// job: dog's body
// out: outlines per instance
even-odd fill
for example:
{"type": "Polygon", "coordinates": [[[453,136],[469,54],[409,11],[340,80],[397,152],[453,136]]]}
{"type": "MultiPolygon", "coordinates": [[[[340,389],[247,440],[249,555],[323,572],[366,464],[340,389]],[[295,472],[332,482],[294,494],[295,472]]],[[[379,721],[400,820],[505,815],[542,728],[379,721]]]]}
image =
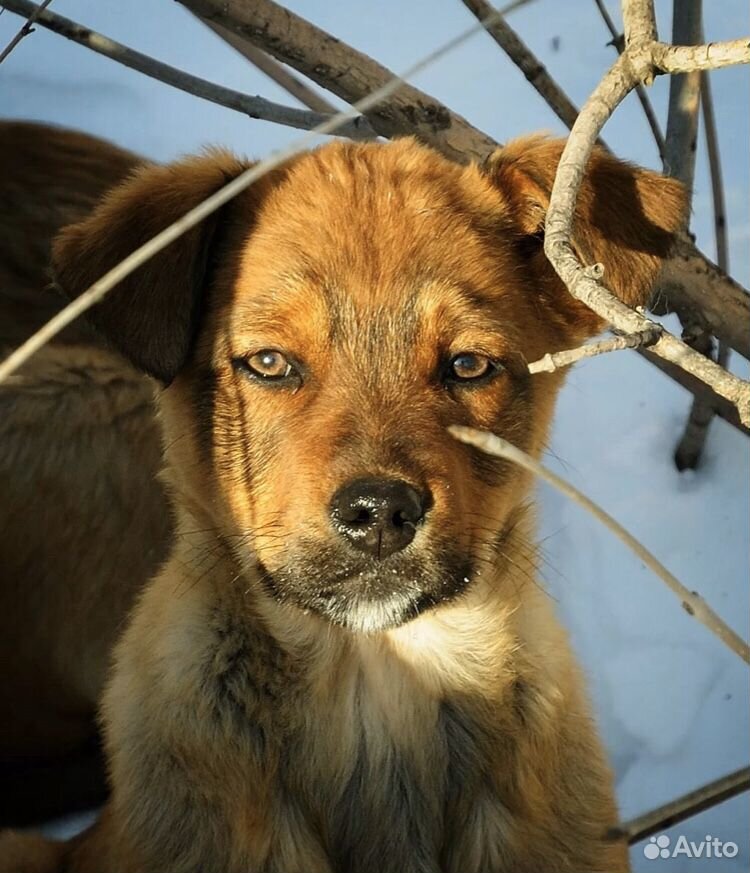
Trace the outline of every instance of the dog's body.
{"type": "MultiPolygon", "coordinates": [[[[60,851],[7,836],[5,854],[42,871],[62,865],[70,873],[197,873],[201,871],[284,873],[523,873],[627,870],[627,849],[603,839],[616,818],[611,783],[568,644],[535,580],[527,474],[454,443],[445,430],[453,422],[497,430],[536,456],[542,451],[562,375],[528,376],[524,361],[579,342],[602,326],[593,314],[567,296],[540,251],[540,227],[560,145],[533,138],[502,150],[486,169],[457,167],[410,141],[386,146],[331,145],[273,172],[123,283],[92,315],[94,327],[142,370],[169,386],[159,397],[165,435],[165,480],[176,504],[176,535],[169,560],[146,588],[119,643],[102,710],[113,794],[98,824],[60,851]]],[[[143,241],[245,168],[244,162],[217,152],[168,167],[146,166],[56,241],[56,281],[73,297],[143,241]]],[[[597,154],[579,204],[576,240],[586,256],[605,261],[613,290],[629,302],[642,302],[682,215],[680,187],[597,154]]]]}
{"type": "MultiPolygon", "coordinates": [[[[154,385],[96,337],[88,326],[78,321],[0,387],[0,690],[4,704],[0,721],[0,820],[2,824],[36,821],[102,801],[104,778],[96,741],[95,714],[113,644],[137,593],[162,562],[169,548],[170,518],[164,491],[156,476],[161,465],[160,433],[154,416],[154,385]]],[[[0,131],[0,358],[28,337],[66,302],[48,289],[51,240],[66,224],[81,220],[111,188],[143,161],[136,156],[87,135],[25,122],[5,122],[0,131]]]]}

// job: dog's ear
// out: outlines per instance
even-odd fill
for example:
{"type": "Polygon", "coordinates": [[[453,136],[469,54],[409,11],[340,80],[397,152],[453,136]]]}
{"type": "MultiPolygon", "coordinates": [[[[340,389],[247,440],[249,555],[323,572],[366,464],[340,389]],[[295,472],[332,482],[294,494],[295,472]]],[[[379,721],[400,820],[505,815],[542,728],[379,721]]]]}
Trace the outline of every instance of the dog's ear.
{"type": "MultiPolygon", "coordinates": [[[[615,295],[632,306],[647,304],[662,260],[669,252],[676,232],[682,225],[687,205],[686,191],[680,183],[614,158],[602,149],[596,148],[590,158],[578,198],[574,219],[573,245],[583,264],[602,263],[604,267],[604,282],[615,295]]],[[[556,171],[565,141],[536,136],[513,141],[492,156],[487,164],[487,172],[506,200],[511,218],[517,229],[518,245],[539,283],[539,291],[546,295],[545,308],[552,313],[570,339],[580,340],[600,331],[604,326],[602,319],[568,293],[543,254],[544,223],[556,171]]]]}
{"type": "MultiPolygon", "coordinates": [[[[52,263],[55,282],[67,298],[75,298],[136,249],[245,170],[249,166],[224,151],[215,151],[164,166],[145,165],[107,195],[86,219],[63,230],[54,241],[52,263]]],[[[185,361],[197,329],[212,247],[220,219],[216,212],[178,238],[119,283],[106,297],[88,311],[88,320],[119,351],[137,367],[168,385],[185,361]]]]}

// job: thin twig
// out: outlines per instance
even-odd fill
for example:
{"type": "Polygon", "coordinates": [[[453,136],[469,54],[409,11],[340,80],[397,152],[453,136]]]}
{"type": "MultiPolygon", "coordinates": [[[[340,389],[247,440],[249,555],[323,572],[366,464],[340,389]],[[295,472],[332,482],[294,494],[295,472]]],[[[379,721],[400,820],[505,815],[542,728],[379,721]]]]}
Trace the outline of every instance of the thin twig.
{"type": "Polygon", "coordinates": [[[594,343],[586,344],[577,348],[546,354],[540,359],[528,365],[528,372],[533,375],[537,373],[550,372],[572,365],[583,359],[620,350],[642,348],[653,344],[658,338],[661,333],[661,327],[644,332],[614,337],[594,343]]]}
{"type": "Polygon", "coordinates": [[[349,108],[331,117],[295,142],[266,159],[249,168],[130,254],[59,312],[6,358],[0,365],[0,384],[62,330],[98,302],[115,286],[153,256],[236,196],[264,175],[310,146],[315,136],[333,133],[354,116],[364,114],[398,90],[403,90],[405,78],[416,75],[465,42],[483,28],[481,23],[452,38],[411,66],[400,76],[395,76],[349,108]]]}
{"type": "Polygon", "coordinates": [[[39,15],[53,0],[44,0],[41,4],[29,14],[27,20],[24,24],[0,54],[0,63],[2,63],[21,41],[27,36],[34,32],[33,24],[35,23],[39,15]]]}
{"type": "MultiPolygon", "coordinates": [[[[573,126],[579,110],[551,77],[545,67],[529,49],[514,30],[501,16],[494,18],[491,23],[485,26],[488,33],[518,67],[535,90],[540,94],[560,120],[569,128],[573,126]]],[[[488,20],[494,11],[493,6],[486,0],[461,0],[467,8],[479,21],[488,20]]]]}
{"type": "MultiPolygon", "coordinates": [[[[635,88],[635,92],[640,103],[646,119],[651,131],[661,160],[664,161],[665,146],[664,137],[655,112],[647,93],[642,84],[638,83],[635,88]]],[[[620,54],[624,48],[624,35],[619,32],[607,9],[604,0],[594,0],[597,7],[612,37],[612,44],[620,54]]]]}
{"type": "Polygon", "coordinates": [[[719,143],[710,79],[710,73],[703,71],[701,79],[701,105],[710,175],[712,192],[717,265],[726,272],[729,268],[728,240],[727,235],[727,217],[719,143]]]}
{"type": "Polygon", "coordinates": [[[199,18],[199,20],[253,65],[307,108],[323,114],[333,114],[338,110],[335,106],[314,90],[305,82],[293,74],[282,64],[269,55],[220,25],[199,18]]]}
{"type": "MultiPolygon", "coordinates": [[[[544,248],[548,258],[572,295],[583,302],[621,333],[635,333],[651,329],[655,323],[629,307],[613,295],[601,282],[604,269],[602,265],[582,266],[571,245],[573,217],[578,194],[588,160],[599,132],[614,110],[642,76],[647,75],[648,59],[635,64],[627,48],[594,91],[579,115],[562,154],[552,191],[546,218],[544,248]]],[[[693,350],[665,330],[650,350],[702,379],[718,393],[736,405],[741,419],[746,424],[750,423],[750,385],[693,350]]]]}
{"type": "Polygon", "coordinates": [[[527,454],[502,438],[489,432],[463,426],[449,426],[448,431],[458,440],[475,447],[486,453],[512,462],[552,485],[567,497],[580,505],[593,515],[633,551],[643,563],[657,575],[680,600],[683,609],[714,634],[729,648],[746,662],[750,664],[750,646],[723,621],[708,605],[698,593],[687,588],[640,542],[604,510],[576,488],[527,454]]]}
{"type": "Polygon", "coordinates": [[[662,832],[679,823],[750,789],[750,767],[745,767],[682,796],[660,807],[617,826],[605,836],[609,839],[615,841],[625,840],[629,844],[637,843],[655,834],[662,832]]]}
{"type": "MultiPolygon", "coordinates": [[[[136,71],[197,97],[240,112],[254,119],[264,120],[303,130],[311,130],[323,124],[330,116],[278,104],[260,97],[247,95],[208,81],[170,66],[130,48],[62,16],[46,11],[29,0],[2,0],[2,5],[11,12],[24,15],[35,13],[38,24],[93,51],[136,71]]],[[[365,117],[353,119],[336,129],[338,134],[354,139],[373,139],[376,135],[365,117]]]]}

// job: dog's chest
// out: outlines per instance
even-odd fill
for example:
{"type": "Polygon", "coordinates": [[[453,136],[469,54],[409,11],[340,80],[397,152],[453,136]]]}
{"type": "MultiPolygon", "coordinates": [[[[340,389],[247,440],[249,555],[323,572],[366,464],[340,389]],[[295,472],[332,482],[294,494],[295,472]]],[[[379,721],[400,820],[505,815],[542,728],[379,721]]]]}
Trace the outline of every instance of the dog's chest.
{"type": "Polygon", "coordinates": [[[486,701],[472,700],[470,695],[437,694],[411,666],[379,646],[352,646],[289,660],[268,640],[252,642],[253,658],[244,646],[220,662],[220,693],[240,707],[235,725],[253,739],[258,768],[273,767],[277,774],[275,794],[268,802],[281,822],[287,845],[274,849],[288,859],[291,845],[315,846],[333,873],[377,871],[381,873],[441,873],[454,870],[470,873],[466,855],[450,860],[447,848],[469,841],[465,851],[475,854],[480,866],[502,841],[508,822],[490,774],[497,745],[493,726],[486,716],[486,701]]]}

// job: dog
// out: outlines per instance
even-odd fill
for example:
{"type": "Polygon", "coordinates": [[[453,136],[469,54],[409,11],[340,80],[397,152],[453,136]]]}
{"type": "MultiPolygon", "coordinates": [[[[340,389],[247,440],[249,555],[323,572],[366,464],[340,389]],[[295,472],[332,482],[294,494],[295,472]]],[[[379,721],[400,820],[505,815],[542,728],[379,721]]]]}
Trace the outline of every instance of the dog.
{"type": "MultiPolygon", "coordinates": [[[[529,376],[526,363],[583,341],[603,328],[602,320],[567,292],[543,254],[544,217],[563,142],[529,136],[502,147],[484,166],[457,166],[410,138],[386,144],[329,143],[272,171],[121,282],[88,316],[93,328],[123,360],[157,382],[164,460],[161,478],[173,504],[174,530],[168,558],[139,594],[115,651],[100,710],[112,793],[96,825],[67,844],[8,832],[0,842],[0,869],[76,873],[249,873],[565,873],[628,871],[627,847],[604,838],[616,819],[611,776],[589,710],[583,681],[547,595],[535,582],[530,474],[455,441],[446,429],[455,423],[495,431],[537,458],[545,446],[562,371],[529,376]]],[[[121,259],[250,166],[229,152],[213,150],[163,167],[144,162],[85,217],[58,233],[51,256],[55,283],[72,300],[121,259]]],[[[595,150],[590,160],[575,216],[575,246],[586,261],[604,263],[609,288],[631,306],[644,304],[686,209],[681,185],[595,150]]]]}
{"type": "MultiPolygon", "coordinates": [[[[157,475],[162,459],[153,383],[104,343],[86,324],[78,320],[0,387],[0,694],[4,704],[0,727],[0,826],[27,824],[98,804],[106,798],[106,780],[96,735],[95,715],[112,647],[137,593],[163,562],[169,548],[171,520],[166,495],[157,475]]],[[[125,179],[142,161],[141,157],[85,134],[28,122],[7,121],[0,126],[0,357],[18,345],[60,309],[65,301],[48,288],[52,238],[65,226],[87,216],[107,191],[125,179]]]]}

